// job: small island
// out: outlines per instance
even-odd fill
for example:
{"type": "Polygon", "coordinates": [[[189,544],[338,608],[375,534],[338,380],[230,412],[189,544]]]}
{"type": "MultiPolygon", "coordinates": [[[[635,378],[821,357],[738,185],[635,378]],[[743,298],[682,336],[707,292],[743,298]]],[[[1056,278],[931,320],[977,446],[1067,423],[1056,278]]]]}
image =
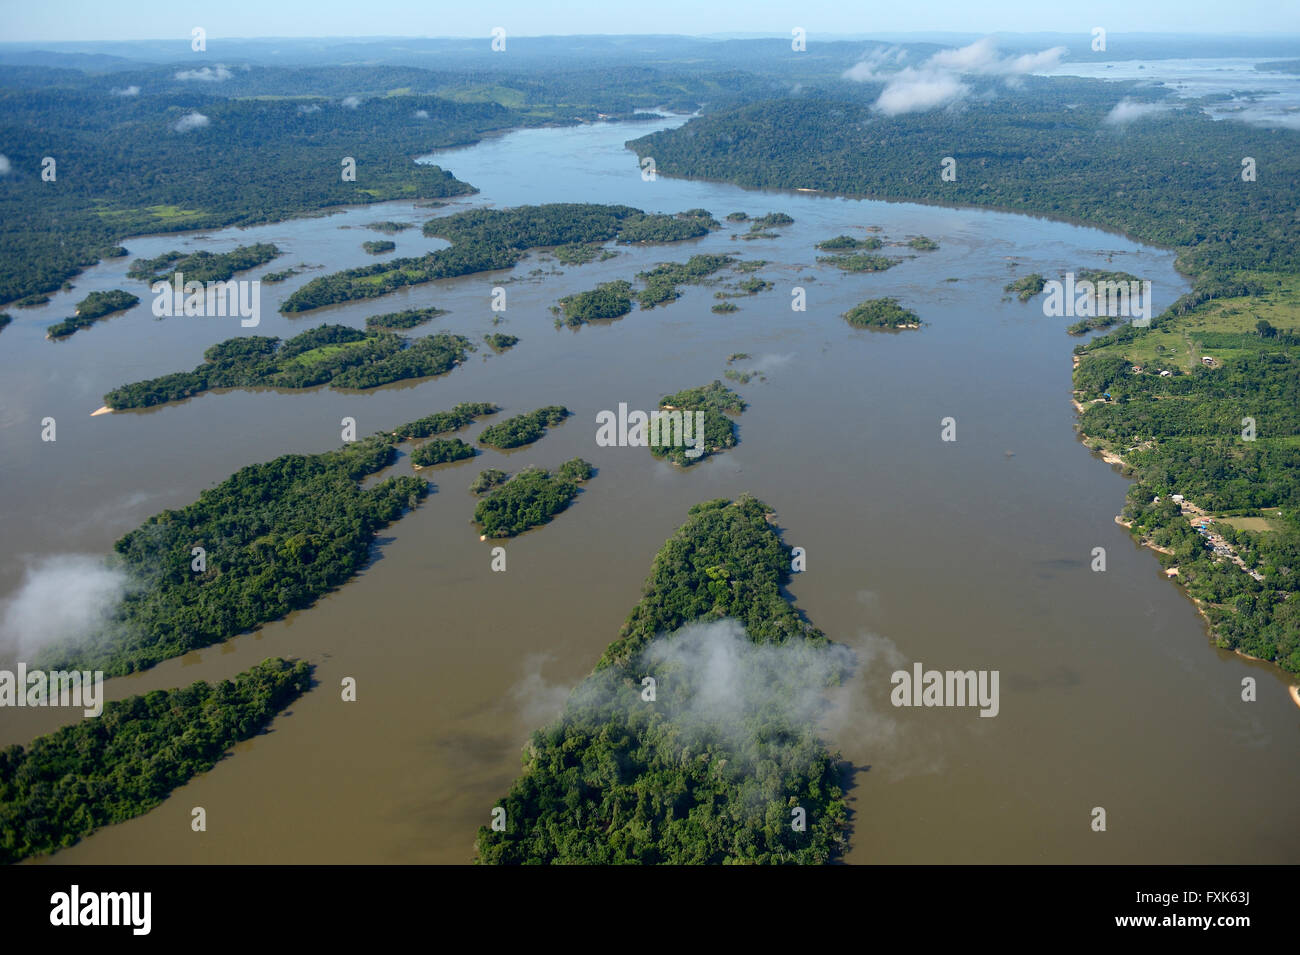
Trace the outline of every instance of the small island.
{"type": "Polygon", "coordinates": [[[396,243],[390,240],[370,240],[362,243],[363,250],[369,254],[376,255],[394,251],[396,248],[396,243]]]}
{"type": "Polygon", "coordinates": [[[706,386],[685,390],[663,397],[659,403],[659,411],[666,414],[660,444],[649,444],[649,450],[654,457],[666,459],[683,468],[698,463],[713,454],[735,446],[738,442],[735,424],[727,415],[742,413],[746,406],[740,395],[723,385],[719,379],[706,386]],[[694,412],[703,412],[703,440],[698,446],[701,453],[692,457],[686,452],[696,450],[698,437],[694,432],[694,412]],[[692,432],[690,441],[684,441],[684,424],[690,414],[692,432]]]}
{"type": "Polygon", "coordinates": [[[571,266],[587,264],[596,260],[605,261],[620,254],[616,251],[604,249],[600,243],[572,243],[555,247],[552,252],[561,264],[571,266]]]}
{"type": "Polygon", "coordinates": [[[472,423],[478,418],[498,413],[501,409],[490,403],[460,403],[448,412],[438,412],[404,424],[390,434],[393,439],[399,441],[445,434],[462,429],[472,423]]]}
{"type": "Polygon", "coordinates": [[[374,330],[400,331],[416,327],[443,315],[448,314],[446,310],[435,307],[426,307],[366,317],[365,325],[367,329],[374,330]]]}
{"type": "Polygon", "coordinates": [[[510,477],[509,473],[499,469],[490,468],[481,471],[469,487],[470,492],[475,495],[482,495],[493,488],[505,483],[510,477]]]}
{"type": "Polygon", "coordinates": [[[411,341],[387,331],[363,331],[340,325],[322,325],[283,342],[277,337],[251,336],[232,338],[212,346],[204,352],[204,363],[190,372],[181,372],[121,386],[104,396],[105,407],[113,411],[149,407],[188,398],[216,388],[243,388],[265,386],[300,390],[326,384],[338,388],[368,389],[398,381],[442,375],[464,362],[475,346],[462,336],[440,333],[411,341]]]}
{"type": "Polygon", "coordinates": [[[897,299],[886,297],[864,301],[847,312],[843,316],[849,324],[859,328],[876,329],[912,329],[919,328],[921,324],[919,317],[913,312],[899,305],[897,299]]]}
{"type": "Polygon", "coordinates": [[[215,253],[204,251],[189,253],[174,250],[150,259],[136,259],[127,272],[128,277],[145,281],[151,284],[161,281],[170,282],[178,271],[182,273],[184,281],[208,282],[227,281],[237,272],[263,265],[283,253],[274,244],[260,243],[249,246],[241,246],[228,253],[215,253]]]}
{"type": "Polygon", "coordinates": [[[1006,285],[1004,291],[1015,294],[1021,302],[1026,302],[1036,295],[1040,294],[1045,287],[1046,281],[1043,275],[1037,273],[1033,273],[1006,285]]]}
{"type": "Polygon", "coordinates": [[[501,353],[511,348],[519,342],[518,337],[512,335],[501,333],[489,333],[484,335],[484,340],[495,353],[501,353]]]}
{"type": "Polygon", "coordinates": [[[532,467],[524,469],[512,478],[498,482],[495,490],[477,504],[473,519],[483,538],[504,538],[513,537],[535,527],[549,523],[555,515],[567,509],[579,492],[579,486],[594,474],[593,465],[580,458],[574,458],[560,466],[555,474],[540,468],[532,467]]]}
{"type": "Polygon", "coordinates": [[[560,425],[572,413],[564,406],[547,406],[530,413],[518,415],[488,427],[480,434],[478,440],[480,444],[500,450],[514,449],[537,441],[544,435],[546,428],[560,425]]]}
{"type": "Polygon", "coordinates": [[[558,309],[552,309],[563,314],[563,324],[575,328],[592,321],[620,318],[631,311],[632,305],[631,284],[623,279],[597,285],[595,289],[560,298],[558,309]]]}
{"type": "Polygon", "coordinates": [[[414,227],[413,224],[388,220],[370,223],[366,227],[366,228],[386,234],[394,234],[414,227]]]}
{"type": "Polygon", "coordinates": [[[102,317],[132,308],[140,301],[138,297],[122,290],[113,290],[105,292],[92,292],[77,305],[74,317],[65,319],[50,326],[47,330],[47,339],[57,339],[68,337],[80,329],[90,326],[102,317]]]}
{"type": "Polygon", "coordinates": [[[474,456],[480,452],[459,438],[447,439],[439,439],[435,438],[420,445],[411,452],[411,462],[416,470],[444,463],[460,461],[474,456]]]}
{"type": "Polygon", "coordinates": [[[816,245],[817,250],[832,252],[874,251],[881,248],[883,243],[880,238],[873,236],[861,239],[846,235],[841,235],[831,239],[822,241],[816,245]]]}
{"type": "Polygon", "coordinates": [[[636,297],[638,306],[644,310],[676,300],[680,295],[679,286],[701,282],[715,273],[733,264],[736,260],[733,256],[713,254],[695,254],[684,263],[664,263],[644,272],[638,273],[637,278],[645,284],[636,297]]]}
{"type": "Polygon", "coordinates": [[[817,258],[818,263],[830,265],[846,272],[859,273],[884,271],[896,264],[898,260],[881,255],[866,253],[841,253],[817,258]]]}
{"type": "Polygon", "coordinates": [[[920,251],[934,251],[939,248],[939,244],[933,240],[923,235],[914,237],[906,243],[910,248],[920,251]]]}

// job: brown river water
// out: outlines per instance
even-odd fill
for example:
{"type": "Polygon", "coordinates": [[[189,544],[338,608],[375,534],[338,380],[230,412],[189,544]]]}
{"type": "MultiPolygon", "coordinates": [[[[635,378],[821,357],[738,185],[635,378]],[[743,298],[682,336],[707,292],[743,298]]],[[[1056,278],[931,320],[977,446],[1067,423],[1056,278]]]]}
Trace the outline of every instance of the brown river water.
{"type": "MultiPolygon", "coordinates": [[[[483,191],[435,212],[399,202],[269,226],[128,240],[131,259],[176,248],[224,250],[258,241],[275,242],[286,254],[243,278],[303,263],[321,267],[263,290],[260,333],[287,336],[327,321],[361,325],[367,315],[433,303],[451,312],[418,331],[509,332],[522,340],[503,356],[481,351],[448,376],[366,392],[228,391],[145,412],[89,417],[112,386],[198,365],[204,347],[243,332],[235,318],[153,318],[148,288],[124,276],[130,257],[97,265],[41,309],[19,310],[0,340],[0,599],[11,600],[49,557],[107,554],[115,539],[161,509],[183,505],[248,462],[337,447],[344,415],[364,434],[467,401],[494,401],[508,414],[563,403],[576,414],[532,447],[425,471],[437,492],[381,534],[365,572],[312,607],[223,644],[106,684],[108,699],[232,675],[274,654],[313,661],[319,685],[260,734],[146,815],[100,831],[45,861],[59,863],[467,863],[477,830],[518,772],[521,745],[593,666],[638,598],[655,553],[698,501],[750,491],[775,508],[786,542],[806,548],[808,565],[789,588],[800,609],[832,638],[856,648],[861,665],[826,722],[826,739],[854,764],[852,863],[968,862],[1279,863],[1300,861],[1300,716],[1279,670],[1213,648],[1195,608],[1115,523],[1128,482],[1078,442],[1070,401],[1070,319],[1045,318],[1038,303],[1007,300],[1002,286],[1023,275],[1109,266],[1153,280],[1156,312],[1186,290],[1169,253],[1096,229],[1002,213],[864,201],[663,178],[647,183],[623,141],[671,121],[520,131],[438,155],[437,162],[483,191]],[[743,224],[679,245],[621,250],[616,259],[570,268],[535,253],[511,272],[465,277],[286,319],[275,308],[310,277],[374,260],[359,249],[376,219],[412,221],[463,208],[555,201],[620,202],[654,211],[787,212],[797,220],[774,240],[738,241],[743,224]],[[663,394],[722,378],[731,352],[747,352],[767,379],[734,386],[748,400],[737,447],[684,472],[653,460],[645,449],[596,447],[596,413],[620,405],[649,410],[663,394]],[[555,329],[548,309],[561,296],[698,252],[727,252],[771,263],[757,273],[777,286],[713,315],[713,287],[687,287],[677,303],[575,331],[555,329]],[[567,513],[506,545],[507,572],[491,572],[489,547],[472,529],[469,482],[482,467],[553,466],[580,454],[600,470],[567,513]],[[893,708],[889,674],[919,661],[927,668],[999,670],[1000,713],[988,720],[970,708],[893,708]],[[815,242],[872,227],[905,262],[882,274],[846,275],[816,263],[815,242]],[[56,344],[42,334],[90,290],[132,289],[142,304],[56,344]],[[849,327],[839,315],[864,298],[893,295],[928,322],[919,332],[874,333],[849,327]],[[890,245],[921,233],[940,242],[936,253],[890,245]],[[492,326],[491,288],[508,289],[503,323],[492,326]],[[44,416],[57,419],[57,442],[39,440],[44,416]],[[957,441],[940,441],[941,418],[956,418],[957,441]],[[1240,700],[1245,676],[1258,680],[1258,702],[1240,700]],[[357,702],[340,700],[342,678],[357,679],[357,702]],[[207,810],[207,832],[190,831],[194,806],[207,810]],[[1106,548],[1107,571],[1090,571],[1093,547],[1106,548]],[[806,289],[808,311],[791,311],[793,287],[806,289]],[[1092,808],[1106,808],[1107,831],[1092,832],[1092,808]]],[[[80,716],[80,710],[0,709],[0,744],[22,743],[80,716]]],[[[441,246],[412,229],[392,237],[401,256],[441,246]]]]}

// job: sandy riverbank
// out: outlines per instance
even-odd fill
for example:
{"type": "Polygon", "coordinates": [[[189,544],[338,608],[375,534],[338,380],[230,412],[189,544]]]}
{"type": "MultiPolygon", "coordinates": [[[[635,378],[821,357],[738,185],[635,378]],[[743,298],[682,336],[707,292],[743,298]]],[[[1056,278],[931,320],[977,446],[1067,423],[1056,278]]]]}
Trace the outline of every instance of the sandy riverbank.
{"type": "Polygon", "coordinates": [[[91,413],[91,416],[97,416],[111,413],[112,409],[107,406],[102,406],[95,411],[91,413]]]}

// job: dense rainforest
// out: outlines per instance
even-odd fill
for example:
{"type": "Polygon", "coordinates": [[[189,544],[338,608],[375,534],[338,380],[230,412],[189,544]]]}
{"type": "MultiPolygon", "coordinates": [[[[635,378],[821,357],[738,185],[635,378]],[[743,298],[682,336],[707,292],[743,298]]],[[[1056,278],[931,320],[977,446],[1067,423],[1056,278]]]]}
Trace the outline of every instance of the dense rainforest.
{"type": "Polygon", "coordinates": [[[653,156],[660,173],[725,180],[752,187],[807,188],[850,195],[986,206],[1081,220],[1118,229],[1142,241],[1179,248],[1181,267],[1199,276],[1260,268],[1300,271],[1300,243],[1295,242],[1294,183],[1300,179],[1300,132],[1216,121],[1191,108],[1171,108],[1129,126],[1106,122],[1109,113],[1123,98],[1148,99],[1161,94],[1126,83],[1025,76],[1015,89],[990,89],[988,98],[972,98],[962,110],[936,110],[889,116],[873,110],[868,99],[840,97],[778,99],[710,113],[683,126],[630,141],[639,156],[653,156]],[[1269,173],[1250,183],[1242,180],[1242,158],[1248,156],[1269,173]],[[955,181],[941,179],[943,157],[955,159],[955,181]]]}
{"type": "Polygon", "coordinates": [[[839,759],[818,740],[803,698],[844,676],[825,636],[803,620],[781,591],[790,574],[791,552],[768,521],[768,507],[747,496],[734,502],[723,499],[697,505],[656,557],[642,597],[592,675],[572,693],[559,719],[534,733],[524,753],[523,771],[499,804],[503,828],[481,827],[477,839],[477,861],[485,864],[819,864],[831,861],[846,843],[847,818],[839,759]],[[719,689],[709,683],[710,669],[694,666],[693,648],[734,652],[747,686],[739,687],[740,709],[715,713],[694,705],[719,689]],[[686,624],[729,619],[744,630],[740,647],[699,641],[677,631],[686,624]],[[652,672],[660,678],[656,698],[647,701],[645,677],[652,672]],[[801,675],[824,681],[814,686],[797,682],[801,675]],[[747,666],[756,659],[769,666],[747,666]]]}
{"type": "Polygon", "coordinates": [[[216,685],[197,681],[187,688],[155,691],[106,704],[99,717],[74,723],[24,746],[14,745],[0,750],[0,863],[10,863],[67,847],[101,827],[145,814],[193,777],[212,768],[233,745],[262,732],[275,716],[311,687],[312,666],[273,658],[216,685]]]}

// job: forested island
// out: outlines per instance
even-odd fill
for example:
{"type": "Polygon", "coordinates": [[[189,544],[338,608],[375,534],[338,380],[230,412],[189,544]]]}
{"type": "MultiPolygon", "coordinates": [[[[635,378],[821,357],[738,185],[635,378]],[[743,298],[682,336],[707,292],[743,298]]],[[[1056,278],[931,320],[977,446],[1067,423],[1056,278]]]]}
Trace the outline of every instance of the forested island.
{"type": "Polygon", "coordinates": [[[197,681],[184,689],[158,690],[105,704],[100,717],[74,723],[33,741],[29,746],[14,745],[0,750],[0,863],[8,864],[70,846],[99,828],[147,813],[194,776],[210,770],[234,744],[262,733],[274,717],[312,686],[312,666],[273,658],[217,685],[197,681]]]}
{"type": "Polygon", "coordinates": [[[396,243],[390,240],[372,240],[361,243],[363,250],[369,254],[376,255],[394,251],[396,248],[396,243]]]}
{"type": "Polygon", "coordinates": [[[637,279],[644,283],[636,297],[638,306],[644,310],[676,300],[680,295],[679,285],[699,283],[724,268],[737,262],[734,256],[713,254],[695,254],[684,263],[663,263],[649,270],[637,274],[637,279]]]}
{"type": "Polygon", "coordinates": [[[519,338],[515,336],[503,333],[488,333],[484,335],[484,340],[494,352],[501,353],[515,346],[518,342],[519,338]]]}
{"type": "Polygon", "coordinates": [[[562,264],[571,266],[587,264],[598,259],[602,261],[615,257],[620,253],[610,250],[604,249],[598,241],[589,243],[576,243],[559,246],[553,249],[553,254],[562,264]]]}
{"type": "Polygon", "coordinates": [[[480,434],[478,440],[480,444],[502,450],[512,449],[533,443],[544,435],[546,428],[560,425],[572,413],[562,406],[546,406],[535,411],[510,418],[484,429],[480,434]]]}
{"type": "Polygon", "coordinates": [[[1032,273],[1004,286],[1004,291],[1015,294],[1021,302],[1026,302],[1043,291],[1046,284],[1045,277],[1038,273],[1032,273]]]}
{"type": "Polygon", "coordinates": [[[461,460],[475,456],[478,452],[474,447],[457,438],[451,439],[432,439],[414,449],[411,454],[412,463],[417,469],[461,460]]]}
{"type": "Polygon", "coordinates": [[[463,429],[479,418],[496,414],[501,410],[496,405],[489,403],[466,403],[457,404],[451,411],[435,413],[405,424],[390,433],[393,439],[400,441],[446,434],[463,429]]]}
{"type": "Polygon", "coordinates": [[[418,504],[429,491],[428,482],[413,476],[388,477],[363,489],[362,481],[393,463],[400,440],[447,433],[497,409],[491,404],[461,404],[450,412],[438,413],[320,454],[288,454],[266,463],[244,467],[185,507],[157,514],[116,542],[114,564],[126,572],[130,585],[108,624],[82,639],[45,647],[31,666],[48,670],[99,669],[112,677],[147,668],[159,661],[216,643],[306,606],[353,576],[368,561],[375,533],[418,504]],[[195,548],[203,548],[202,565],[196,566],[195,548]]]}
{"type": "Polygon", "coordinates": [[[416,327],[443,315],[448,314],[446,310],[435,307],[425,307],[371,316],[366,317],[365,327],[370,330],[377,330],[400,331],[416,327]]]}
{"type": "Polygon", "coordinates": [[[668,413],[664,424],[663,443],[648,445],[652,456],[666,459],[679,466],[686,467],[699,462],[713,454],[735,446],[738,442],[735,424],[728,415],[742,413],[747,405],[739,395],[716,380],[706,386],[685,390],[663,397],[659,403],[659,411],[668,413]],[[670,427],[678,413],[684,421],[690,413],[690,427],[694,429],[694,414],[697,410],[704,413],[703,439],[697,456],[688,455],[687,451],[695,451],[698,435],[692,433],[692,441],[671,443],[668,434],[680,435],[683,429],[670,427]]]}
{"type": "Polygon", "coordinates": [[[506,482],[510,476],[507,472],[498,469],[491,468],[481,471],[469,487],[470,492],[475,495],[481,495],[492,489],[506,482]]]}
{"type": "Polygon", "coordinates": [[[819,263],[832,266],[846,272],[856,273],[885,271],[896,264],[899,260],[885,256],[867,253],[841,253],[825,256],[819,256],[817,260],[819,263]]]}
{"type": "Polygon", "coordinates": [[[901,306],[895,298],[885,297],[864,301],[842,315],[848,323],[858,328],[885,329],[909,329],[920,328],[921,322],[916,313],[901,306]]]}
{"type": "Polygon", "coordinates": [[[484,538],[502,538],[513,537],[535,527],[549,523],[555,515],[567,509],[578,494],[579,486],[593,475],[595,469],[582,458],[574,458],[560,466],[554,474],[541,468],[530,467],[507,479],[502,471],[484,471],[470,488],[478,493],[493,489],[475,505],[474,520],[484,538]]]}
{"type": "MultiPolygon", "coordinates": [[[[822,633],[804,620],[781,591],[790,576],[791,552],[768,521],[770,509],[751,497],[698,504],[655,559],[641,598],[591,676],[572,693],[560,718],[534,734],[524,752],[522,773],[498,804],[504,811],[504,832],[484,826],[478,832],[476,861],[482,864],[823,864],[835,858],[846,845],[848,824],[839,757],[818,740],[814,723],[793,699],[803,699],[842,679],[847,665],[822,633]],[[712,712],[708,698],[721,690],[700,681],[707,669],[690,665],[694,655],[711,644],[678,631],[688,624],[720,623],[730,618],[743,628],[738,656],[739,711],[712,712]],[[646,676],[658,678],[656,702],[644,700],[646,676]],[[796,810],[803,810],[806,827],[795,826],[796,810]]],[[[716,639],[736,641],[730,630],[716,639]]]]}
{"type": "Polygon", "coordinates": [[[363,331],[340,325],[323,325],[282,342],[278,337],[246,336],[229,339],[205,349],[203,364],[190,372],[180,372],[122,386],[104,395],[105,406],[113,410],[149,407],[190,397],[217,388],[255,387],[260,386],[301,389],[327,384],[337,388],[368,389],[398,381],[444,374],[463,362],[475,347],[466,337],[442,333],[410,340],[388,331],[363,331]]]}
{"type": "Polygon", "coordinates": [[[136,259],[127,272],[128,277],[142,280],[151,284],[162,281],[170,283],[178,272],[183,273],[183,281],[210,282],[230,280],[235,273],[262,265],[283,254],[274,244],[259,243],[249,246],[241,246],[230,252],[222,253],[199,251],[188,253],[173,250],[151,259],[136,259]]]}
{"type": "Polygon", "coordinates": [[[830,252],[873,251],[880,249],[883,244],[882,240],[874,236],[859,239],[848,235],[841,235],[831,239],[822,241],[815,246],[818,250],[830,252]]]}
{"type": "MultiPolygon", "coordinates": [[[[563,324],[573,328],[592,321],[614,319],[628,314],[632,307],[631,284],[623,279],[599,284],[595,289],[560,298],[558,308],[552,310],[563,314],[563,324]]],[[[557,316],[557,324],[561,321],[557,316]]]]}
{"type": "Polygon", "coordinates": [[[68,318],[52,325],[47,329],[47,337],[53,339],[65,338],[82,328],[88,327],[101,318],[133,307],[140,302],[138,297],[125,291],[116,290],[89,293],[76,307],[74,317],[68,318]]]}
{"type": "Polygon", "coordinates": [[[631,206],[569,203],[503,209],[474,209],[428,220],[422,229],[426,236],[446,239],[452,245],[417,258],[399,258],[368,266],[341,271],[312,280],[290,296],[280,307],[281,312],[292,313],[348,301],[379,296],[403,287],[485,271],[507,269],[517,264],[530,250],[614,241],[625,243],[670,243],[708,234],[711,221],[695,215],[676,216],[646,213],[631,206]]]}

